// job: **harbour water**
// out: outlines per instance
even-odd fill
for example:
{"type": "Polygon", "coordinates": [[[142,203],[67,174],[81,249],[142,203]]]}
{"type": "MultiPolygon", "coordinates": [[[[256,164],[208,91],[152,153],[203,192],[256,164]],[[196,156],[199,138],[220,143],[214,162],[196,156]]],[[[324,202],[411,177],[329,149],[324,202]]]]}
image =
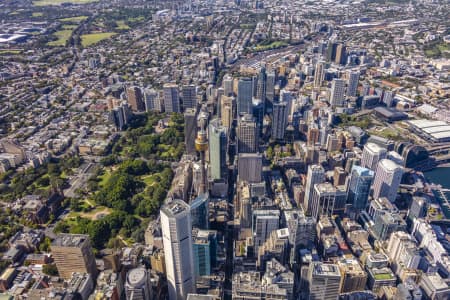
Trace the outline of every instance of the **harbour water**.
{"type": "Polygon", "coordinates": [[[450,189],[450,167],[438,167],[430,171],[424,172],[424,175],[431,183],[443,185],[441,186],[446,189],[450,189]]]}
{"type": "Polygon", "coordinates": [[[450,196],[450,167],[440,167],[434,169],[430,171],[424,172],[424,175],[427,179],[430,182],[437,185],[441,185],[443,190],[447,191],[439,191],[435,190],[433,192],[436,198],[441,205],[444,215],[448,218],[450,218],[450,202],[449,204],[450,196]]]}

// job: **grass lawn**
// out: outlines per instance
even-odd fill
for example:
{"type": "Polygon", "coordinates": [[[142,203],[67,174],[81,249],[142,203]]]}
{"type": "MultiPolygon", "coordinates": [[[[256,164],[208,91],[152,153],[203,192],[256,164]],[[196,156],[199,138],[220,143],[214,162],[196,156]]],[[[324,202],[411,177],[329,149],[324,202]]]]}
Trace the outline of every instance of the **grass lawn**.
{"type": "Polygon", "coordinates": [[[386,273],[387,274],[377,274],[374,276],[376,280],[388,280],[392,278],[390,274],[386,273]]]}
{"type": "Polygon", "coordinates": [[[63,26],[62,24],[62,29],[67,30],[72,30],[78,27],[78,25],[72,25],[64,24],[63,26]]]}
{"type": "Polygon", "coordinates": [[[72,33],[72,30],[68,29],[64,30],[61,30],[54,33],[54,34],[58,39],[59,40],[49,42],[48,45],[51,46],[65,46],[67,41],[70,37],[72,33]]]}
{"type": "Polygon", "coordinates": [[[56,5],[60,5],[63,3],[82,4],[97,2],[100,0],[36,0],[38,1],[33,1],[33,5],[36,6],[43,6],[56,5]]]}
{"type": "Polygon", "coordinates": [[[131,22],[137,22],[145,20],[145,17],[143,16],[139,16],[135,18],[132,17],[128,18],[128,21],[131,22]]]}
{"type": "Polygon", "coordinates": [[[32,15],[32,17],[42,17],[43,15],[43,13],[41,12],[33,12],[32,15]]]}
{"type": "Polygon", "coordinates": [[[99,183],[99,186],[102,187],[105,185],[110,178],[112,174],[111,170],[107,169],[106,169],[104,174],[100,176],[100,180],[101,179],[99,183]]]}
{"type": "Polygon", "coordinates": [[[81,36],[82,44],[83,47],[87,47],[91,45],[95,44],[105,39],[107,39],[111,37],[117,33],[112,32],[108,32],[106,33],[98,33],[86,34],[81,36]]]}
{"type": "Polygon", "coordinates": [[[64,22],[70,22],[79,23],[87,19],[89,17],[87,16],[79,16],[75,17],[72,17],[59,19],[59,21],[64,22]]]}
{"type": "Polygon", "coordinates": [[[153,175],[145,175],[141,177],[141,179],[146,185],[147,186],[152,186],[155,182],[156,178],[155,174],[151,174],[153,175]]]}
{"type": "Polygon", "coordinates": [[[257,45],[257,46],[253,48],[253,50],[258,52],[259,51],[263,51],[272,49],[276,49],[281,47],[289,45],[286,42],[282,41],[275,41],[271,43],[266,45],[257,45]]]}
{"type": "Polygon", "coordinates": [[[21,50],[0,50],[0,55],[6,55],[15,54],[19,54],[23,51],[21,50]]]}
{"type": "MultiPolygon", "coordinates": [[[[102,216],[109,215],[112,211],[113,210],[109,208],[104,206],[99,206],[88,212],[75,212],[73,211],[68,214],[65,219],[68,220],[72,220],[76,218],[78,216],[92,220],[96,220],[101,218],[102,216]]],[[[88,205],[87,202],[86,205],[88,205]]]]}
{"type": "Polygon", "coordinates": [[[123,21],[116,21],[117,27],[115,27],[119,30],[126,30],[131,28],[124,22],[126,21],[121,20],[123,21]]]}

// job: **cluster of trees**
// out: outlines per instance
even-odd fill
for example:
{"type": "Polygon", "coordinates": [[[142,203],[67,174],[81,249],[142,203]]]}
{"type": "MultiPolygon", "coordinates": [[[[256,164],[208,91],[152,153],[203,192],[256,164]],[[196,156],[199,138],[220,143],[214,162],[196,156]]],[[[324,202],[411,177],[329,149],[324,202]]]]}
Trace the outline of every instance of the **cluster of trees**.
{"type": "Polygon", "coordinates": [[[108,180],[94,196],[95,203],[132,214],[137,214],[143,217],[147,217],[157,213],[158,209],[165,198],[173,176],[171,168],[157,163],[153,161],[146,162],[139,159],[128,159],[120,164],[108,180]],[[146,174],[153,174],[153,183],[145,189],[145,184],[139,177],[146,174]]]}
{"type": "Polygon", "coordinates": [[[369,117],[365,116],[359,119],[354,116],[350,116],[346,114],[340,114],[339,117],[341,126],[345,127],[352,126],[356,126],[365,129],[369,128],[371,124],[369,117]]]}
{"type": "Polygon", "coordinates": [[[55,159],[48,163],[37,168],[30,168],[22,172],[16,172],[10,179],[8,184],[5,183],[9,179],[8,176],[1,179],[5,182],[4,183],[0,188],[1,199],[7,201],[11,201],[21,197],[27,194],[40,194],[46,196],[53,190],[61,190],[67,184],[65,176],[73,173],[72,169],[80,166],[83,161],[81,157],[77,156],[68,156],[59,159],[55,159]]]}
{"type": "Polygon", "coordinates": [[[171,182],[173,178],[173,173],[170,168],[166,168],[160,173],[154,175],[154,180],[153,184],[146,188],[144,192],[133,197],[132,202],[136,204],[135,213],[144,217],[148,217],[157,214],[167,195],[167,192],[171,186],[171,182]]]}
{"type": "Polygon", "coordinates": [[[140,119],[137,120],[130,126],[138,128],[130,128],[126,133],[113,148],[113,154],[117,154],[122,153],[124,149],[127,149],[127,156],[132,157],[142,157],[148,159],[158,159],[172,161],[178,161],[181,157],[184,151],[184,120],[182,114],[172,114],[168,127],[162,133],[155,133],[154,127],[159,120],[163,119],[166,115],[162,114],[154,113],[147,115],[146,120],[140,119]]]}
{"type": "Polygon", "coordinates": [[[141,225],[141,221],[132,215],[122,211],[115,211],[99,220],[91,220],[84,218],[78,216],[75,220],[69,222],[64,220],[59,222],[53,230],[58,233],[63,232],[75,234],[89,234],[92,244],[95,249],[103,249],[111,239],[119,235],[124,238],[131,237],[137,242],[142,242],[145,227],[141,225]]]}

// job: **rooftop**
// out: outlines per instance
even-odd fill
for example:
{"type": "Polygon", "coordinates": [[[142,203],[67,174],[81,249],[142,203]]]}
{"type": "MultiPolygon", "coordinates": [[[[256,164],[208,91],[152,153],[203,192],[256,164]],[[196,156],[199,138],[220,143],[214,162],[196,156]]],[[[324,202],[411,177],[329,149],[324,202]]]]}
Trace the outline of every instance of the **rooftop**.
{"type": "Polygon", "coordinates": [[[313,270],[314,275],[326,276],[333,277],[340,277],[341,275],[338,266],[334,264],[325,264],[320,262],[316,262],[315,264],[314,262],[314,272],[313,270]]]}
{"type": "Polygon", "coordinates": [[[182,213],[184,212],[188,212],[190,209],[189,205],[185,202],[181,200],[175,200],[171,202],[162,207],[161,210],[163,212],[167,215],[172,217],[182,213]]]}
{"type": "Polygon", "coordinates": [[[53,246],[62,247],[80,247],[85,241],[89,239],[89,235],[79,234],[70,234],[60,233],[52,243],[51,245],[53,246]]]}
{"type": "Polygon", "coordinates": [[[127,282],[129,285],[136,286],[142,285],[146,279],[147,273],[145,269],[141,267],[139,267],[129,271],[127,275],[127,282]]]}

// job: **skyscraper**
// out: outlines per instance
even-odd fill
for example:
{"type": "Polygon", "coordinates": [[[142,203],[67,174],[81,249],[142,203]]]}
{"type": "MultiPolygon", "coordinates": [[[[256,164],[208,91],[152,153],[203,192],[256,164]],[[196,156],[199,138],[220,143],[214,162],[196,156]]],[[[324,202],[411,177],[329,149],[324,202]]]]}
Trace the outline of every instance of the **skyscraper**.
{"type": "Polygon", "coordinates": [[[217,232],[213,230],[193,230],[193,252],[194,258],[195,276],[206,276],[211,275],[211,269],[215,266],[217,257],[217,232]]]}
{"type": "Polygon", "coordinates": [[[309,267],[308,275],[309,289],[309,295],[308,299],[313,300],[336,300],[339,296],[341,280],[341,274],[338,266],[333,264],[327,264],[320,262],[312,262],[309,267]]]}
{"type": "Polygon", "coordinates": [[[230,129],[234,118],[234,113],[235,109],[234,105],[235,99],[233,96],[222,96],[221,101],[221,114],[222,125],[228,129],[230,129]]]}
{"type": "Polygon", "coordinates": [[[310,199],[311,205],[311,215],[314,220],[318,220],[319,217],[323,215],[330,216],[334,213],[335,207],[340,203],[345,202],[345,192],[340,190],[339,190],[330,183],[325,183],[315,184],[312,196],[310,199]]]}
{"type": "Polygon", "coordinates": [[[125,292],[127,300],[151,300],[151,290],[152,292],[151,285],[150,276],[147,271],[144,267],[139,267],[130,270],[127,274],[125,285],[125,292]]]}
{"type": "Polygon", "coordinates": [[[379,163],[377,169],[374,181],[373,188],[374,191],[373,196],[375,198],[386,197],[389,201],[394,202],[396,198],[398,188],[399,188],[401,180],[403,173],[403,168],[392,161],[387,159],[382,159],[379,163]]]}
{"type": "Polygon", "coordinates": [[[323,80],[324,80],[325,62],[321,61],[320,61],[318,62],[317,62],[315,67],[314,82],[314,87],[317,88],[321,87],[323,80]]]}
{"type": "Polygon", "coordinates": [[[346,63],[347,58],[346,47],[344,44],[338,44],[337,49],[336,47],[336,52],[335,63],[338,64],[345,65],[346,63]]]}
{"type": "Polygon", "coordinates": [[[274,102],[273,105],[273,110],[272,131],[271,138],[274,140],[280,140],[284,139],[285,132],[287,124],[288,106],[289,105],[285,102],[274,102]]]}
{"type": "Polygon", "coordinates": [[[160,112],[161,110],[160,100],[156,91],[152,89],[145,89],[144,92],[145,108],[146,112],[155,111],[156,111],[160,112]]]}
{"type": "Polygon", "coordinates": [[[357,93],[357,90],[359,82],[359,76],[360,76],[359,72],[353,71],[349,71],[347,75],[348,76],[347,89],[347,93],[346,93],[348,97],[355,97],[357,93]]]}
{"type": "Polygon", "coordinates": [[[165,255],[166,273],[168,285],[169,297],[170,300],[179,300],[186,299],[188,293],[194,293],[196,289],[195,284],[194,263],[191,231],[192,231],[190,208],[188,204],[181,200],[175,200],[161,207],[160,213],[163,242],[165,255]]]}
{"type": "Polygon", "coordinates": [[[316,221],[311,217],[306,217],[301,209],[296,210],[287,210],[283,211],[286,224],[289,230],[289,241],[294,250],[294,255],[297,255],[297,250],[302,247],[304,248],[308,247],[313,244],[315,240],[316,230],[316,221]]]}
{"type": "Polygon", "coordinates": [[[304,208],[307,213],[311,213],[312,207],[312,196],[314,189],[314,185],[325,181],[325,171],[322,166],[318,165],[309,165],[308,168],[305,190],[304,208]]]}
{"type": "Polygon", "coordinates": [[[205,193],[198,195],[195,199],[190,202],[190,208],[191,220],[192,226],[201,229],[205,229],[205,230],[209,228],[209,193],[205,193]]]}
{"type": "Polygon", "coordinates": [[[335,42],[333,42],[329,41],[327,47],[327,61],[329,62],[333,62],[335,60],[336,56],[337,48],[338,44],[335,42]]]}
{"type": "Polygon", "coordinates": [[[258,149],[259,143],[258,129],[257,124],[251,114],[246,114],[240,118],[239,117],[238,124],[237,133],[238,149],[238,153],[256,153],[258,149]]]}
{"type": "Polygon", "coordinates": [[[260,99],[263,101],[265,101],[266,97],[266,84],[267,76],[265,67],[261,67],[260,71],[258,75],[257,85],[256,92],[256,98],[260,99]]]}
{"type": "Polygon", "coordinates": [[[233,95],[233,77],[232,77],[228,74],[224,76],[223,81],[224,96],[229,96],[233,95]]]}
{"type": "Polygon", "coordinates": [[[348,186],[348,203],[352,204],[352,207],[357,210],[363,210],[367,205],[370,189],[374,176],[374,172],[369,169],[354,165],[351,171],[350,178],[348,186]]]}
{"type": "Polygon", "coordinates": [[[249,114],[253,113],[252,112],[252,108],[253,88],[253,83],[251,78],[240,78],[238,82],[237,106],[237,111],[238,115],[249,114]]]}
{"type": "Polygon", "coordinates": [[[385,90],[383,93],[382,102],[388,107],[389,107],[393,106],[394,98],[394,92],[391,90],[385,90]]]}
{"type": "Polygon", "coordinates": [[[190,108],[185,110],[184,117],[184,134],[186,150],[186,153],[190,155],[195,155],[196,153],[195,145],[195,141],[197,129],[197,121],[196,110],[192,108],[190,108]]]}
{"type": "Polygon", "coordinates": [[[345,81],[341,79],[333,79],[332,84],[330,98],[330,103],[332,107],[342,107],[344,106],[345,96],[345,81]]]}
{"type": "Polygon", "coordinates": [[[196,86],[192,85],[185,85],[183,86],[182,87],[182,91],[183,109],[185,110],[189,108],[196,108],[197,106],[197,99],[196,86]]]}
{"type": "Polygon", "coordinates": [[[144,111],[145,109],[142,92],[140,88],[135,86],[133,86],[127,88],[127,99],[133,111],[144,111]]]}
{"type": "Polygon", "coordinates": [[[422,218],[426,216],[427,212],[427,202],[426,198],[422,197],[414,196],[410,205],[407,215],[411,222],[412,221],[417,218],[422,218]]]}
{"type": "Polygon", "coordinates": [[[310,146],[314,146],[319,140],[319,133],[320,135],[319,129],[317,124],[313,123],[312,123],[308,126],[307,137],[307,144],[310,146]]]}
{"type": "Polygon", "coordinates": [[[380,160],[386,158],[387,154],[387,150],[374,143],[373,143],[368,142],[364,147],[361,160],[361,165],[362,167],[367,168],[373,171],[376,171],[378,163],[380,160]]]}
{"type": "Polygon", "coordinates": [[[257,254],[259,248],[267,239],[270,235],[272,231],[279,229],[280,214],[280,210],[265,210],[259,209],[253,211],[252,229],[254,240],[254,246],[255,254],[257,254]]]}
{"type": "Polygon", "coordinates": [[[275,95],[275,88],[276,74],[273,72],[269,72],[267,73],[266,88],[266,100],[273,102],[275,95]]]}
{"type": "Polygon", "coordinates": [[[175,84],[166,84],[163,86],[164,98],[164,106],[165,112],[170,112],[168,113],[177,112],[181,112],[180,106],[180,102],[178,90],[178,86],[175,84]]]}
{"type": "Polygon", "coordinates": [[[222,125],[219,119],[213,119],[209,124],[209,152],[210,174],[210,179],[222,179],[227,178],[227,166],[226,162],[227,156],[227,128],[222,125]]]}
{"type": "Polygon", "coordinates": [[[51,244],[51,251],[58,270],[59,276],[65,279],[70,279],[74,272],[91,274],[94,279],[97,275],[97,271],[94,254],[93,254],[89,236],[81,234],[69,234],[61,233],[55,238],[51,244]]]}

